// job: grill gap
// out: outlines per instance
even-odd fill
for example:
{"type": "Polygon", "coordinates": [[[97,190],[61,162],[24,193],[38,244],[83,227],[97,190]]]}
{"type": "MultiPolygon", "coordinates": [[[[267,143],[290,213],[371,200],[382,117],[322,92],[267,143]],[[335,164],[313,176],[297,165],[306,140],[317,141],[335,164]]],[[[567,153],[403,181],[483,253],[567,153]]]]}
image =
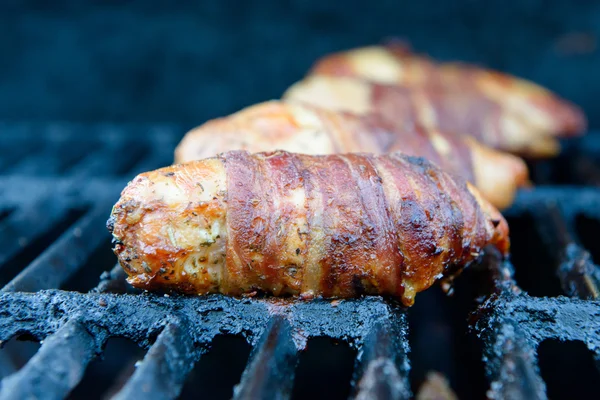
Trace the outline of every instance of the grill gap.
{"type": "Polygon", "coordinates": [[[572,166],[572,170],[571,175],[575,184],[600,186],[600,160],[597,155],[582,154],[571,160],[572,166]]]}
{"type": "Polygon", "coordinates": [[[485,366],[482,360],[483,351],[481,342],[469,328],[469,315],[478,305],[477,299],[481,297],[481,289],[485,284],[483,280],[482,265],[474,265],[462,273],[459,279],[455,281],[452,296],[438,299],[445,302],[445,307],[442,311],[447,323],[452,329],[450,346],[453,350],[452,366],[455,371],[454,379],[450,379],[450,385],[460,399],[477,398],[484,398],[489,384],[485,376],[485,366]]]}
{"type": "Polygon", "coordinates": [[[509,217],[507,218],[511,231],[511,259],[515,269],[515,280],[520,287],[532,296],[542,297],[543,296],[554,297],[562,294],[560,282],[556,274],[557,261],[550,256],[548,249],[539,234],[538,226],[534,217],[531,214],[527,213],[517,217],[509,217]]]}
{"type": "Polygon", "coordinates": [[[327,337],[317,337],[309,340],[306,349],[300,356],[293,388],[292,399],[347,399],[351,392],[351,383],[354,361],[357,354],[356,350],[352,349],[347,343],[333,340],[327,337]]]}
{"type": "Polygon", "coordinates": [[[39,349],[41,345],[37,340],[29,335],[25,334],[13,338],[6,342],[0,350],[0,354],[2,367],[0,370],[0,379],[2,379],[10,373],[15,372],[23,367],[39,349]]]}
{"type": "Polygon", "coordinates": [[[562,342],[558,340],[545,340],[538,347],[538,360],[542,377],[546,383],[548,396],[552,400],[564,399],[591,398],[591,394],[598,392],[597,384],[600,380],[600,375],[596,368],[592,353],[588,349],[582,341],[572,341],[562,342]]]}
{"type": "Polygon", "coordinates": [[[68,399],[82,399],[99,400],[108,399],[118,391],[126,382],[135,370],[135,363],[140,361],[146,352],[132,341],[128,339],[117,337],[113,337],[108,340],[106,346],[102,355],[91,362],[88,366],[82,379],[69,395],[68,399]]]}
{"type": "Polygon", "coordinates": [[[114,174],[119,175],[123,175],[127,174],[134,168],[136,164],[140,163],[147,155],[150,151],[148,147],[145,143],[131,140],[123,143],[123,148],[119,149],[118,154],[122,156],[125,160],[125,162],[121,163],[118,167],[114,172],[114,174]]]}
{"type": "Polygon", "coordinates": [[[207,353],[203,354],[190,373],[183,388],[180,399],[196,399],[200,397],[210,398],[215,400],[222,399],[232,399],[234,386],[239,383],[240,378],[248,360],[252,348],[242,336],[217,335],[211,344],[207,353]]]}
{"type": "Polygon", "coordinates": [[[455,349],[452,345],[455,332],[451,319],[448,318],[449,306],[446,302],[450,301],[438,285],[425,292],[419,293],[418,299],[408,312],[410,330],[409,335],[409,341],[412,352],[422,355],[413,359],[410,372],[411,384],[413,388],[420,387],[430,369],[442,372],[452,383],[456,381],[455,370],[453,364],[455,349]]]}
{"type": "Polygon", "coordinates": [[[530,173],[530,179],[534,185],[546,184],[555,180],[555,176],[556,170],[553,163],[548,161],[536,160],[525,160],[530,173]]]}
{"type": "Polygon", "coordinates": [[[7,217],[16,209],[14,208],[7,208],[0,210],[0,223],[7,217]]]}
{"type": "Polygon", "coordinates": [[[112,250],[111,237],[107,236],[96,249],[90,255],[86,263],[67,281],[61,287],[61,289],[70,291],[87,292],[97,286],[101,276],[105,271],[109,271],[115,263],[115,256],[112,250]]]}
{"type": "Polygon", "coordinates": [[[596,219],[587,217],[585,215],[579,214],[575,220],[575,225],[578,237],[582,244],[590,253],[595,264],[600,264],[600,242],[596,239],[600,233],[600,221],[596,219]]]}
{"type": "Polygon", "coordinates": [[[437,371],[449,380],[450,385],[459,398],[484,398],[489,385],[484,373],[481,342],[474,334],[468,333],[468,316],[477,305],[474,300],[481,294],[477,291],[485,284],[479,281],[483,272],[475,264],[472,268],[465,270],[455,282],[453,294],[449,296],[444,293],[439,284],[420,294],[414,306],[409,309],[409,337],[411,348],[411,354],[419,354],[419,357],[411,357],[411,388],[420,388],[430,371],[437,371]]]}
{"type": "Polygon", "coordinates": [[[526,163],[530,169],[532,181],[536,184],[573,185],[580,186],[589,185],[600,186],[600,135],[588,135],[580,138],[570,138],[563,142],[563,151],[557,158],[550,160],[538,160],[526,163]]]}

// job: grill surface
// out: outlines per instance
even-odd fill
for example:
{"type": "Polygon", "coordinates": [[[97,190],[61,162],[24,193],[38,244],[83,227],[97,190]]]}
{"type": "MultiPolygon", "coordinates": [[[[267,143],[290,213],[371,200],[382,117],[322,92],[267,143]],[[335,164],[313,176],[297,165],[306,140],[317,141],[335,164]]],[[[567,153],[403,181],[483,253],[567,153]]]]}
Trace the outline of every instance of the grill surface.
{"type": "MultiPolygon", "coordinates": [[[[313,339],[325,337],[347,344],[356,351],[350,396],[359,399],[409,399],[427,370],[435,367],[445,373],[461,398],[509,398],[546,399],[548,386],[553,399],[566,395],[551,381],[544,382],[538,366],[538,346],[549,339],[583,342],[592,353],[597,366],[600,360],[600,272],[582,243],[595,245],[588,250],[597,255],[600,248],[590,237],[600,225],[600,188],[589,185],[600,184],[600,136],[592,135],[568,145],[561,159],[533,166],[537,187],[520,193],[514,206],[505,213],[513,231],[513,257],[516,273],[509,262],[502,263],[490,252],[481,264],[469,270],[459,279],[453,298],[442,298],[435,288],[419,296],[416,306],[407,311],[396,304],[377,297],[340,301],[290,302],[286,300],[261,298],[234,299],[221,296],[191,297],[137,292],[125,284],[123,272],[107,254],[110,238],[103,225],[121,189],[135,173],[170,164],[173,149],[183,130],[173,127],[56,125],[52,126],[0,125],[0,272],[0,342],[5,343],[14,338],[41,342],[39,350],[20,369],[7,347],[0,351],[1,399],[61,398],[83,392],[100,398],[99,388],[82,388],[110,338],[125,338],[148,350],[142,360],[116,383],[110,395],[117,399],[175,398],[198,377],[193,366],[201,364],[217,337],[234,335],[243,338],[253,347],[244,370],[227,394],[240,399],[302,397],[314,382],[328,381],[305,373],[303,352],[319,345],[313,339]],[[488,382],[478,382],[480,365],[484,366],[488,382]],[[103,270],[100,282],[92,283],[103,270]]],[[[333,398],[346,395],[344,387],[316,384],[314,395],[333,398]]],[[[328,347],[311,367],[323,371],[334,381],[336,370],[325,370],[333,354],[328,347]]],[[[109,368],[126,369],[124,359],[109,368]]],[[[201,388],[204,397],[211,398],[209,387],[201,388]]]]}

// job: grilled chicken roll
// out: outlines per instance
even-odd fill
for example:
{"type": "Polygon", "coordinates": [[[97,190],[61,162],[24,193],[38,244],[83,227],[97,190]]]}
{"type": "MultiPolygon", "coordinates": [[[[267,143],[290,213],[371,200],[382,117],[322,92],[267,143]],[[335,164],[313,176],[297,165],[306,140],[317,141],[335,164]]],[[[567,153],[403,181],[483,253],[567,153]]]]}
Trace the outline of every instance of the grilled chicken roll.
{"type": "Polygon", "coordinates": [[[139,175],[124,190],[107,223],[116,243],[114,250],[132,285],[144,289],[165,288],[193,294],[220,293],[236,296],[259,291],[276,295],[294,295],[309,299],[314,297],[345,298],[366,294],[397,296],[406,306],[412,305],[416,294],[432,285],[437,278],[448,277],[478,258],[485,245],[492,244],[506,255],[509,245],[507,223],[496,209],[482,198],[474,187],[460,179],[455,179],[424,159],[395,154],[376,156],[364,153],[318,156],[280,152],[251,154],[244,151],[232,151],[218,157],[168,167],[139,175]]]}
{"type": "Polygon", "coordinates": [[[351,112],[360,115],[378,115],[390,123],[403,125],[405,130],[412,126],[419,125],[426,128],[459,133],[465,136],[470,136],[492,148],[519,154],[541,157],[556,155],[559,151],[559,143],[557,139],[541,131],[532,129],[526,120],[495,102],[469,93],[458,93],[447,90],[440,90],[430,86],[416,87],[379,84],[356,78],[314,75],[308,77],[289,88],[282,98],[290,102],[298,102],[315,105],[329,110],[351,112]]]}
{"type": "Polygon", "coordinates": [[[354,152],[385,153],[399,151],[409,155],[424,157],[450,172],[457,174],[474,184],[480,190],[484,197],[497,207],[504,208],[511,204],[517,189],[528,181],[528,172],[525,163],[520,158],[493,150],[468,137],[415,126],[410,127],[388,121],[375,114],[360,117],[346,112],[333,112],[304,104],[289,104],[273,101],[249,107],[228,117],[210,121],[188,133],[177,147],[175,161],[179,163],[211,157],[221,152],[240,149],[252,152],[283,150],[300,153],[318,155],[354,152]]]}
{"type": "MultiPolygon", "coordinates": [[[[410,87],[429,87],[428,94],[433,89],[460,95],[462,103],[465,95],[472,97],[471,102],[482,102],[487,108],[502,107],[500,114],[503,118],[513,114],[509,121],[498,121],[499,136],[484,142],[497,148],[537,157],[553,156],[558,150],[558,143],[555,138],[577,135],[584,131],[587,123],[585,117],[579,108],[545,89],[531,82],[508,75],[467,64],[455,63],[436,63],[424,56],[412,53],[406,46],[391,44],[383,46],[373,46],[332,54],[318,61],[311,70],[312,75],[341,76],[360,78],[382,84],[410,87]],[[511,131],[517,128],[513,125],[518,122],[522,138],[517,139],[511,131]],[[503,135],[507,135],[506,141],[503,145],[503,135]],[[545,142],[541,144],[535,144],[539,141],[545,142]]],[[[469,124],[459,131],[473,134],[469,124]]],[[[472,113],[478,114],[482,112],[481,107],[476,107],[472,113]]],[[[444,114],[439,117],[441,122],[450,116],[444,114]]],[[[474,119],[465,117],[468,122],[474,119]]],[[[425,103],[434,103],[433,99],[425,103]]]]}

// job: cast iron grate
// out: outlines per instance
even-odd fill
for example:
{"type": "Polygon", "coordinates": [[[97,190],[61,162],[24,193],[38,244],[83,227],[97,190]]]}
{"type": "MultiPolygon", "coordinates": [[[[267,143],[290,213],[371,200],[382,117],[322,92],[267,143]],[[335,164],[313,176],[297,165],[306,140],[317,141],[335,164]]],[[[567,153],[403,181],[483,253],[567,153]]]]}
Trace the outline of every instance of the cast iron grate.
{"type": "MultiPolygon", "coordinates": [[[[403,399],[412,397],[410,363],[423,355],[408,350],[409,318],[401,306],[377,297],[340,301],[291,302],[274,299],[236,299],[220,296],[186,297],[140,293],[129,288],[118,265],[103,274],[97,286],[85,291],[67,290],[70,282],[94,263],[97,250],[108,244],[104,223],[123,186],[134,173],[168,164],[178,136],[176,128],[94,127],[95,135],[82,127],[58,125],[41,131],[31,126],[0,126],[0,193],[0,269],[3,288],[0,294],[0,342],[21,336],[42,342],[40,349],[21,369],[15,368],[0,350],[5,375],[0,388],[0,399],[64,398],[80,383],[91,361],[101,355],[108,338],[124,337],[149,350],[113,398],[177,398],[191,370],[219,335],[242,335],[253,348],[248,363],[232,393],[234,398],[288,398],[292,394],[296,367],[302,350],[311,338],[327,337],[346,342],[358,351],[353,372],[351,398],[403,399]],[[138,149],[134,161],[126,156],[133,146],[138,149]],[[66,162],[63,157],[70,148],[74,152],[66,162]],[[27,148],[34,142],[35,152],[27,148]]],[[[597,182],[600,137],[591,136],[570,146],[561,162],[536,165],[535,179],[576,185],[543,185],[520,193],[515,205],[506,214],[510,220],[530,216],[556,268],[549,264],[543,273],[557,277],[566,296],[536,298],[523,292],[514,280],[512,264],[499,262],[491,251],[481,265],[464,274],[477,281],[482,295],[471,302],[470,328],[484,346],[482,356],[489,381],[489,398],[546,398],[546,385],[538,370],[536,348],[545,339],[582,340],[600,362],[600,271],[579,240],[575,221],[581,217],[600,222],[600,188],[584,185],[597,182]],[[581,159],[589,168],[569,181],[567,169],[576,172],[581,159]]],[[[527,251],[523,243],[514,243],[515,251],[527,251]]]]}

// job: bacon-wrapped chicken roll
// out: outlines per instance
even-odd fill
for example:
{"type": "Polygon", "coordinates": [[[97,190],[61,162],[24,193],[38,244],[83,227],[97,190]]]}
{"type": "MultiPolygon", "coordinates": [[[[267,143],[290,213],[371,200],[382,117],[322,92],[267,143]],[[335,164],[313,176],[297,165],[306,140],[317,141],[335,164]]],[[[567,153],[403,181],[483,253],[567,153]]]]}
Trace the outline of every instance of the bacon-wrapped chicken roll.
{"type": "Polygon", "coordinates": [[[425,157],[448,171],[459,175],[474,184],[488,200],[498,207],[503,208],[511,204],[518,187],[528,182],[528,173],[525,163],[517,157],[496,151],[482,145],[472,138],[440,131],[393,123],[377,114],[358,116],[345,112],[333,112],[304,104],[289,104],[273,101],[253,106],[227,117],[210,121],[188,133],[177,147],[175,161],[179,163],[211,157],[221,152],[240,149],[252,152],[283,150],[300,153],[318,155],[353,152],[385,153],[399,151],[409,155],[425,157]]]}
{"type": "MultiPolygon", "coordinates": [[[[397,85],[405,88],[424,87],[428,89],[417,92],[427,110],[414,110],[418,113],[425,113],[442,98],[455,94],[459,103],[475,105],[472,110],[462,109],[469,114],[454,116],[450,113],[437,113],[437,127],[441,129],[449,117],[465,121],[458,131],[484,139],[484,143],[505,150],[534,157],[554,156],[558,151],[557,137],[572,136],[582,133],[586,127],[586,118],[578,107],[560,98],[551,92],[531,82],[508,75],[467,64],[457,63],[436,63],[424,56],[412,53],[404,46],[391,44],[383,46],[373,46],[332,54],[319,60],[311,70],[311,74],[321,76],[353,77],[385,85],[397,85]],[[476,125],[469,124],[482,114],[486,120],[490,111],[499,119],[496,123],[497,134],[480,137],[476,125]],[[522,137],[515,137],[516,131],[522,137]]],[[[457,112],[452,107],[449,112],[457,112]]]]}
{"type": "Polygon", "coordinates": [[[424,159],[405,156],[398,153],[380,156],[357,154],[313,156],[282,152],[250,154],[244,151],[232,151],[217,157],[164,168],[139,175],[124,189],[108,223],[115,242],[114,250],[134,286],[146,289],[162,288],[197,294],[214,293],[241,295],[258,291],[279,295],[346,298],[366,294],[390,295],[399,298],[407,306],[413,304],[416,293],[430,287],[437,278],[448,277],[478,258],[485,245],[494,245],[505,255],[509,249],[508,226],[498,211],[480,196],[473,186],[448,174],[424,159]]]}

